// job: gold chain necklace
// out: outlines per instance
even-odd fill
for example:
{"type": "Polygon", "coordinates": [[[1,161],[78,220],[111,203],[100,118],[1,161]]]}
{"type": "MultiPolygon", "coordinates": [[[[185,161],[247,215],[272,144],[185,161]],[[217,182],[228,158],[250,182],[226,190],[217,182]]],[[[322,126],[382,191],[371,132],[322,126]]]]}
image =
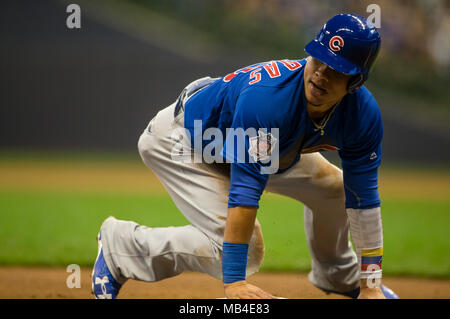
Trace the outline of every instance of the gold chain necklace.
{"type": "Polygon", "coordinates": [[[311,117],[311,120],[313,124],[315,127],[314,131],[316,131],[320,130],[321,132],[321,136],[323,136],[325,132],[324,133],[324,129],[328,122],[331,117],[331,116],[339,103],[336,103],[328,113],[322,120],[320,124],[317,124],[311,117]]]}

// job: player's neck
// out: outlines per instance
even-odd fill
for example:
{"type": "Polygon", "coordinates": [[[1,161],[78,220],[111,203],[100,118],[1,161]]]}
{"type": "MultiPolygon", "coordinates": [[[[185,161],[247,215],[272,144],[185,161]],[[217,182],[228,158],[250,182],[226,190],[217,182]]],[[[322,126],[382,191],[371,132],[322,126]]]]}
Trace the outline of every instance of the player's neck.
{"type": "Polygon", "coordinates": [[[334,105],[335,105],[340,102],[338,101],[333,103],[324,105],[319,105],[321,106],[314,105],[308,102],[307,105],[307,112],[309,117],[313,119],[319,119],[323,117],[332,109],[334,105]]]}

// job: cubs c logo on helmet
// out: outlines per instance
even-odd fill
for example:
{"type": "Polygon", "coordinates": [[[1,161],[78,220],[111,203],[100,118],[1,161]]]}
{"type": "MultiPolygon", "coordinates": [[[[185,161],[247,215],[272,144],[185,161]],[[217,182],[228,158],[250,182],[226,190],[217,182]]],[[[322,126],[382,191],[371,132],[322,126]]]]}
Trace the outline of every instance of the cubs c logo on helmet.
{"type": "Polygon", "coordinates": [[[329,46],[331,50],[336,51],[340,51],[343,46],[344,48],[344,40],[339,36],[334,36],[330,39],[329,44],[329,46]]]}

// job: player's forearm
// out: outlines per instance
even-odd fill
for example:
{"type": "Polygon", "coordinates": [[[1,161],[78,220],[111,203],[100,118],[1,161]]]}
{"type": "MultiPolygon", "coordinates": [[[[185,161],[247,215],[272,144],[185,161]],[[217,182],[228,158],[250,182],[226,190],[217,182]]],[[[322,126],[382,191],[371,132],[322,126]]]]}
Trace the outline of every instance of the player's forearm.
{"type": "Polygon", "coordinates": [[[234,208],[229,208],[224,237],[224,242],[235,243],[249,243],[251,237],[253,232],[256,217],[257,209],[256,207],[232,207],[234,208]]]}
{"type": "Polygon", "coordinates": [[[249,243],[253,232],[257,208],[255,207],[235,207],[229,209],[225,230],[223,248],[222,261],[223,281],[225,285],[241,282],[245,282],[246,276],[246,269],[249,243]]]}
{"type": "Polygon", "coordinates": [[[383,238],[381,214],[380,206],[376,208],[368,209],[347,209],[347,213],[350,221],[350,231],[358,258],[360,264],[361,274],[361,288],[374,288],[380,286],[382,272],[381,268],[382,264],[383,248],[383,238]]]}

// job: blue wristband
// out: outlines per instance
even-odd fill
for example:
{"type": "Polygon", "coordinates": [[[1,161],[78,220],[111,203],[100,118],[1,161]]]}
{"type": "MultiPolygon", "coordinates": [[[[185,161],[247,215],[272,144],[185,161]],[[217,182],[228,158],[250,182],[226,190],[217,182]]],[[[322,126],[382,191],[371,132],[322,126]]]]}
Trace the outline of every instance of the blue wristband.
{"type": "Polygon", "coordinates": [[[224,242],[223,245],[222,266],[223,278],[223,282],[226,284],[232,283],[238,281],[242,281],[246,279],[246,272],[248,249],[249,245],[246,243],[232,243],[224,242]]]}

